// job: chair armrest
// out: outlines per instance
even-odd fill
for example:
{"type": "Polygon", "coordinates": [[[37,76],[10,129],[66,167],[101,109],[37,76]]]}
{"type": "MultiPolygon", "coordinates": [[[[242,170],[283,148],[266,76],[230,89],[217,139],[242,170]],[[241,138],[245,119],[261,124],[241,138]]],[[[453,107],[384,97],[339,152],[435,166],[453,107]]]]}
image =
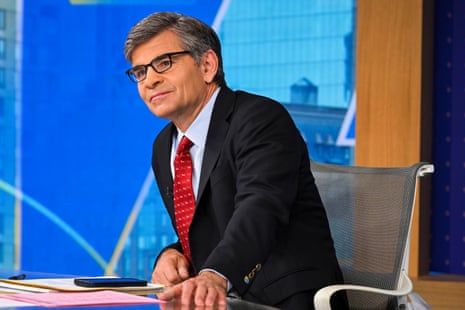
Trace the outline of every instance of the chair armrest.
{"type": "Polygon", "coordinates": [[[331,296],[338,291],[343,290],[353,290],[369,292],[381,294],[391,296],[404,296],[412,292],[413,288],[413,285],[406,272],[402,271],[400,275],[399,283],[399,287],[395,290],[390,290],[364,286],[358,285],[343,284],[339,285],[330,285],[322,288],[318,290],[314,297],[314,302],[315,310],[331,310],[330,301],[331,296]]]}
{"type": "Polygon", "coordinates": [[[424,164],[418,169],[417,173],[417,177],[422,177],[426,175],[426,174],[430,174],[434,173],[434,165],[432,164],[424,164]]]}

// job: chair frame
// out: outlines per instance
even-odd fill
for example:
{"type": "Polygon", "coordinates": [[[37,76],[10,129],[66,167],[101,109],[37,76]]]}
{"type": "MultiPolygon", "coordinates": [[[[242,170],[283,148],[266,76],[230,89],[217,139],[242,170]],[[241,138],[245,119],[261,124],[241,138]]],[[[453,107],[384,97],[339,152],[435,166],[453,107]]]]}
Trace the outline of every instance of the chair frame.
{"type": "Polygon", "coordinates": [[[370,292],[387,296],[398,297],[402,302],[406,302],[406,296],[413,291],[413,285],[408,275],[409,246],[410,234],[412,223],[413,213],[419,178],[434,172],[434,165],[428,163],[422,162],[406,167],[381,168],[354,166],[343,166],[316,162],[311,160],[311,168],[315,176],[316,182],[318,188],[318,173],[324,173],[333,170],[340,171],[342,168],[345,173],[349,173],[353,170],[363,174],[364,172],[372,174],[377,170],[388,169],[394,170],[409,169],[414,174],[410,177],[414,178],[414,193],[411,200],[410,213],[410,218],[408,226],[406,244],[400,268],[401,268],[397,284],[397,288],[392,290],[375,287],[371,287],[362,285],[346,284],[329,285],[318,290],[314,297],[314,305],[316,310],[331,310],[330,299],[332,295],[339,291],[348,290],[353,290],[361,292],[370,292]]]}

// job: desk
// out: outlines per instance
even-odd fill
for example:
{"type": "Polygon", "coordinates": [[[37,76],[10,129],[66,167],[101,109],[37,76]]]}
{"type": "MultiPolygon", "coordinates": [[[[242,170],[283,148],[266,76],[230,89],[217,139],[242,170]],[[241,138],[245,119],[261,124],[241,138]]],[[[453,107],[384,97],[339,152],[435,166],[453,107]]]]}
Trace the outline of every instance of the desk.
{"type": "MultiPolygon", "coordinates": [[[[127,309],[132,310],[215,310],[218,308],[191,306],[191,307],[174,303],[168,303],[161,305],[157,304],[147,305],[135,305],[127,306],[129,305],[119,306],[106,306],[92,307],[88,306],[82,307],[67,307],[63,309],[70,310],[80,310],[84,309],[89,310],[100,310],[104,309],[119,310],[123,310],[127,309]]],[[[262,305],[252,303],[237,299],[228,298],[226,310],[279,310],[275,308],[262,305]]],[[[24,310],[52,309],[51,308],[39,307],[29,307],[9,308],[7,309],[24,310]]]]}
{"type": "MultiPolygon", "coordinates": [[[[192,310],[214,310],[218,308],[192,306],[180,305],[178,302],[174,301],[169,303],[159,304],[140,305],[108,306],[98,306],[92,307],[88,306],[82,307],[66,307],[67,310],[77,309],[96,310],[106,309],[119,310],[125,309],[142,310],[150,309],[153,310],[192,310]]],[[[276,310],[276,308],[257,304],[234,298],[227,298],[227,306],[226,310],[276,310]]],[[[11,272],[3,270],[0,270],[0,278],[7,278],[13,275],[24,274],[30,279],[39,278],[63,278],[78,277],[74,275],[65,275],[44,273],[32,272],[20,272],[22,271],[11,272]]],[[[29,307],[7,308],[10,309],[24,310],[51,309],[49,308],[37,307],[29,307]]],[[[1,299],[0,302],[0,310],[5,308],[1,308],[1,299]]]]}
{"type": "MultiPolygon", "coordinates": [[[[161,305],[156,304],[150,305],[135,305],[127,306],[129,305],[119,306],[106,306],[92,307],[88,306],[82,307],[67,307],[63,309],[70,310],[78,309],[95,310],[109,309],[114,310],[122,310],[126,309],[133,310],[214,310],[218,308],[204,307],[184,306],[174,303],[168,303],[161,305]]],[[[251,303],[241,300],[228,298],[228,302],[226,310],[278,310],[274,308],[262,305],[251,303]]],[[[34,307],[27,307],[9,308],[7,309],[24,310],[52,309],[50,308],[38,307],[32,306],[34,307]]]]}

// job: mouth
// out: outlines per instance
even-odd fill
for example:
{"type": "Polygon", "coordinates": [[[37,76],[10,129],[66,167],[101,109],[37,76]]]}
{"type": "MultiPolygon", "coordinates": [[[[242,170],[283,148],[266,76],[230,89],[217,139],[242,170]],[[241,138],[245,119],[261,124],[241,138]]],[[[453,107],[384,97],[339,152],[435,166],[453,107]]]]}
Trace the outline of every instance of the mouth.
{"type": "Polygon", "coordinates": [[[153,102],[162,98],[166,97],[169,93],[169,91],[165,91],[163,92],[158,92],[150,96],[150,102],[153,102]]]}

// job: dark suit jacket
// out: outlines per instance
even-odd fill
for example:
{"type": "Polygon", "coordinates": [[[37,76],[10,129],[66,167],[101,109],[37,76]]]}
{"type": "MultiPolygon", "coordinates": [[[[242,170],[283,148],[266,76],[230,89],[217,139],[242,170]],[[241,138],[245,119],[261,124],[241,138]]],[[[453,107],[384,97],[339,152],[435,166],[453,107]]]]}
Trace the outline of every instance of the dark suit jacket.
{"type": "MultiPolygon", "coordinates": [[[[341,280],[341,273],[337,262],[326,216],[310,170],[307,147],[288,113],[282,105],[267,98],[223,87],[216,100],[207,137],[195,212],[189,233],[193,267],[196,272],[204,268],[212,268],[227,277],[237,291],[243,298],[273,305],[298,292],[315,289],[341,280]]],[[[170,169],[170,153],[172,137],[176,130],[173,124],[168,124],[154,141],[152,165],[167,210],[175,227],[172,191],[173,179],[170,169]]],[[[179,243],[170,246],[182,251],[179,243]]]]}

